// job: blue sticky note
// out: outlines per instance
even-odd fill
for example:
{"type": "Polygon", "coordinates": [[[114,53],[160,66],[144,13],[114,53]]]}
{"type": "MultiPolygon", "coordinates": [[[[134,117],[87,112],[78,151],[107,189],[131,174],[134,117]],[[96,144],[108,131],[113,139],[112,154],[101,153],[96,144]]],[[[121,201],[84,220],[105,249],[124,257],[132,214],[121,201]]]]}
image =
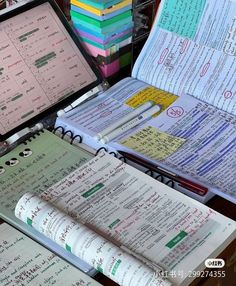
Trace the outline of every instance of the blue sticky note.
{"type": "Polygon", "coordinates": [[[158,25],[159,27],[188,38],[193,39],[196,33],[206,2],[206,0],[167,0],[164,4],[159,18],[158,25]]]}

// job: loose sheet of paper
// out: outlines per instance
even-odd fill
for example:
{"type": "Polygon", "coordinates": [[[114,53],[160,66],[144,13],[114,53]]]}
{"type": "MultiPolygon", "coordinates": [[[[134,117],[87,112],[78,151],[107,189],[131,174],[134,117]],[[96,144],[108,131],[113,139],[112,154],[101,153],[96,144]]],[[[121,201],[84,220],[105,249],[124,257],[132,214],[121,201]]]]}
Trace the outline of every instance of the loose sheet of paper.
{"type": "Polygon", "coordinates": [[[0,230],[1,234],[0,241],[0,286],[14,286],[18,285],[25,286],[38,286],[42,285],[47,286],[53,285],[62,286],[97,286],[102,285],[77,269],[67,263],[53,253],[35,242],[6,223],[0,225],[0,230]]]}
{"type": "MultiPolygon", "coordinates": [[[[233,221],[219,214],[199,203],[164,185],[108,154],[101,154],[90,161],[42,194],[41,198],[68,214],[74,219],[87,224],[106,235],[111,239],[117,241],[133,251],[163,267],[167,271],[175,270],[181,274],[173,279],[177,285],[187,277],[190,269],[194,270],[201,263],[217,248],[222,244],[226,243],[227,239],[235,230],[235,225],[233,221]]],[[[41,230],[44,231],[43,221],[47,222],[47,214],[42,207],[37,209],[37,200],[32,197],[31,201],[36,212],[31,212],[27,205],[27,198],[20,201],[16,210],[17,215],[30,224],[41,225],[41,230]]],[[[55,230],[48,228],[50,236],[56,238],[65,237],[59,234],[64,230],[72,228],[64,228],[64,219],[58,219],[55,230]]],[[[84,244],[71,241],[70,246],[74,249],[79,251],[84,244]]],[[[64,244],[64,239],[58,242],[64,244]]],[[[94,257],[95,252],[90,255],[94,257]]],[[[104,260],[99,259],[100,263],[104,260]]],[[[87,255],[84,251],[83,255],[87,255]]]]}
{"type": "Polygon", "coordinates": [[[169,135],[168,133],[162,132],[156,129],[151,126],[146,126],[146,127],[133,134],[125,139],[120,141],[120,143],[133,150],[155,160],[161,160],[165,159],[174,153],[186,140],[178,137],[169,135]]]}

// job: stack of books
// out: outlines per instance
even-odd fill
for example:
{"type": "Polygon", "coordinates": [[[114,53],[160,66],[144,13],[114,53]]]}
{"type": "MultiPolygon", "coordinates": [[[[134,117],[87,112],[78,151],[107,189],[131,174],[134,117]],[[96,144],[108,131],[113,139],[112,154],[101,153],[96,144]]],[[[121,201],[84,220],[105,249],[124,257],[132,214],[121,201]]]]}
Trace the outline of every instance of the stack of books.
{"type": "Polygon", "coordinates": [[[133,26],[131,7],[132,9],[132,0],[126,0],[121,1],[117,0],[105,0],[101,1],[93,0],[71,0],[71,18],[74,26],[79,36],[82,43],[89,54],[94,57],[102,73],[105,77],[109,77],[117,73],[122,68],[130,64],[131,58],[131,46],[133,26]]]}

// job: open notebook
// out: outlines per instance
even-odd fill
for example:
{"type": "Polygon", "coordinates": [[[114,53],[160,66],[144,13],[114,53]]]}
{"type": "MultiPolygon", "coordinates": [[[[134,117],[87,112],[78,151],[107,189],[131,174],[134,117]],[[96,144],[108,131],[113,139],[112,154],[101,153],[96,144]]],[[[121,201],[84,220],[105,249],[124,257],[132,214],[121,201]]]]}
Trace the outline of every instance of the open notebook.
{"type": "Polygon", "coordinates": [[[204,275],[202,270],[209,265],[205,262],[207,258],[215,258],[236,236],[236,225],[234,221],[220,214],[200,203],[174,190],[104,152],[99,154],[41,194],[26,193],[19,200],[15,209],[15,215],[25,223],[57,243],[63,248],[79,257],[122,286],[156,286],[187,285],[200,273],[204,275]]]}
{"type": "Polygon", "coordinates": [[[97,149],[104,146],[110,150],[124,152],[130,157],[135,156],[136,161],[144,160],[165,171],[191,181],[203,190],[207,189],[235,203],[236,199],[235,187],[236,183],[236,160],[235,135],[236,121],[235,50],[236,41],[234,36],[235,26],[236,2],[229,0],[223,1],[219,0],[191,1],[163,0],[150,35],[136,62],[132,72],[132,77],[124,79],[92,101],[86,103],[77,109],[57,118],[56,127],[61,126],[66,130],[71,130],[73,134],[81,135],[83,142],[97,149]]]}

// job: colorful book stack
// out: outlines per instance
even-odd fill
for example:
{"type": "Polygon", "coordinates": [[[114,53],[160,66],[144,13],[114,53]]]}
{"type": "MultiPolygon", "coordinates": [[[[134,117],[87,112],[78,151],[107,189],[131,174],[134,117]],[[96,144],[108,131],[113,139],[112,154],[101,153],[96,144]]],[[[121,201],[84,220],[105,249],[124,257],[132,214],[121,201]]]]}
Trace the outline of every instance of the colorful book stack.
{"type": "Polygon", "coordinates": [[[104,0],[100,1],[96,0],[71,0],[71,19],[80,39],[87,51],[97,62],[101,71],[105,77],[109,77],[115,74],[122,68],[130,64],[131,60],[131,46],[133,27],[132,14],[131,10],[132,6],[132,0],[104,0]]]}

